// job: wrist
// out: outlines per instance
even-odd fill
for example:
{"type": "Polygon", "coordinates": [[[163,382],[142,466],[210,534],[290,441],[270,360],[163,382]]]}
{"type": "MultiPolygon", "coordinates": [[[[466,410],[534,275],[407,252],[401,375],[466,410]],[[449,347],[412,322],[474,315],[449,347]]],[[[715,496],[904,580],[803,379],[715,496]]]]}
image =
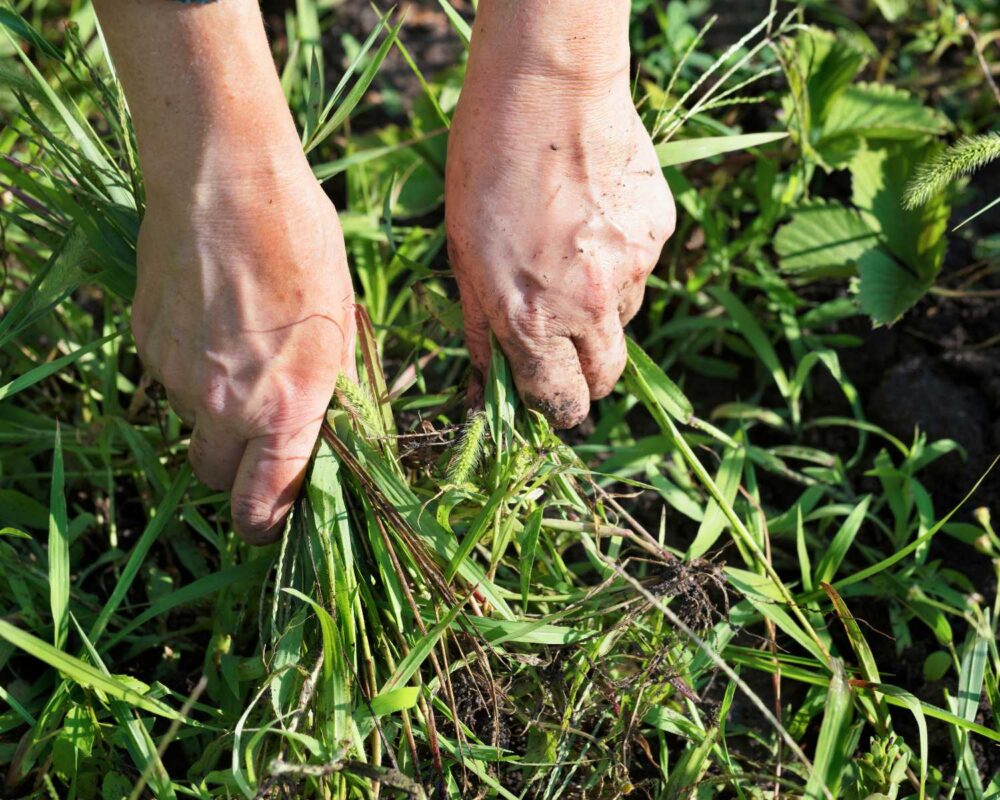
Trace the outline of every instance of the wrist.
{"type": "Polygon", "coordinates": [[[200,187],[243,186],[248,193],[312,178],[312,174],[290,119],[275,113],[268,126],[268,117],[257,109],[257,113],[241,128],[239,117],[215,121],[207,117],[199,120],[190,131],[160,132],[154,136],[138,135],[139,153],[147,196],[189,196],[200,187]],[[286,122],[290,130],[286,133],[281,130],[286,122]]]}
{"type": "Polygon", "coordinates": [[[240,175],[274,172],[284,161],[304,160],[297,132],[286,103],[267,40],[257,0],[233,0],[196,6],[162,0],[95,0],[128,101],[147,188],[153,194],[167,194],[175,185],[180,193],[185,183],[194,184],[227,171],[240,175]]]}
{"type": "Polygon", "coordinates": [[[628,30],[630,9],[629,0],[481,0],[474,27],[469,66],[469,77],[475,79],[489,75],[492,80],[536,81],[554,91],[574,94],[599,95],[616,86],[628,84],[630,57],[628,30]]]}
{"type": "Polygon", "coordinates": [[[248,226],[272,226],[276,217],[305,218],[326,198],[299,147],[289,154],[273,149],[244,153],[231,143],[203,147],[196,161],[176,165],[172,173],[155,171],[145,177],[147,212],[156,211],[184,225],[200,224],[214,236],[239,236],[248,226]]]}
{"type": "Polygon", "coordinates": [[[209,176],[216,178],[228,173],[255,184],[306,165],[299,137],[269,57],[266,63],[254,62],[240,75],[233,75],[233,65],[217,68],[205,63],[205,74],[192,77],[182,85],[169,90],[162,106],[169,114],[150,113],[149,106],[138,110],[135,120],[140,159],[147,188],[163,185],[171,186],[209,176]]]}

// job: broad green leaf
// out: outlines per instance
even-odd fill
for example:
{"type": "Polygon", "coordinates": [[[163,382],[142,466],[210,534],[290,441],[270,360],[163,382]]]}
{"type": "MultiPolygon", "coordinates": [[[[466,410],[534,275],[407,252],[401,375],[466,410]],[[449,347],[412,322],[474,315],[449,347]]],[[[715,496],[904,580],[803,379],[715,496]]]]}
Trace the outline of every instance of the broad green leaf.
{"type": "Polygon", "coordinates": [[[877,233],[861,217],[859,213],[836,202],[816,201],[796,208],[789,223],[780,228],[775,235],[774,248],[780,259],[779,266],[784,271],[799,276],[813,278],[852,275],[857,262],[866,251],[878,243],[877,233]]]}
{"type": "Polygon", "coordinates": [[[804,146],[810,148],[813,140],[818,138],[828,106],[851,82],[867,60],[865,54],[848,38],[814,27],[804,27],[786,49],[788,68],[786,72],[791,91],[784,103],[786,115],[796,123],[796,127],[805,139],[804,146]]]}
{"type": "MultiPolygon", "coordinates": [[[[970,722],[974,722],[979,712],[991,640],[993,636],[986,619],[981,619],[969,633],[963,648],[957,693],[954,698],[948,697],[953,712],[970,722]]],[[[982,797],[984,793],[976,757],[970,744],[968,733],[956,730],[950,731],[959,767],[959,777],[966,795],[970,797],[982,797]]]]}
{"type": "Polygon", "coordinates": [[[934,683],[943,679],[953,665],[952,655],[945,650],[936,650],[928,655],[924,662],[922,672],[925,683],[934,683]]]}
{"type": "Polygon", "coordinates": [[[484,639],[494,645],[510,642],[525,644],[564,645],[584,640],[588,637],[588,633],[571,628],[546,623],[544,618],[538,620],[516,621],[486,617],[470,616],[466,620],[471,627],[477,629],[484,639]]]}
{"type": "Polygon", "coordinates": [[[95,742],[100,734],[100,729],[89,707],[76,704],[72,704],[64,716],[61,729],[53,742],[52,752],[53,764],[56,771],[65,775],[76,775],[80,760],[89,757],[92,753],[95,742]]]}
{"type": "MultiPolygon", "coordinates": [[[[874,655],[857,621],[838,592],[828,583],[823,582],[822,587],[832,602],[834,609],[845,628],[849,641],[861,667],[861,673],[864,679],[873,683],[882,682],[874,655]]],[[[879,695],[875,694],[874,699],[874,704],[871,710],[883,730],[888,730],[890,723],[888,712],[885,702],[879,695]]]]}
{"type": "Polygon", "coordinates": [[[909,210],[902,208],[908,182],[918,163],[925,159],[929,151],[927,147],[910,143],[860,152],[850,163],[852,179],[852,201],[868,224],[879,233],[884,247],[913,272],[916,281],[928,283],[940,270],[947,244],[944,236],[950,211],[942,193],[933,196],[920,208],[909,210]]]}
{"type": "Polygon", "coordinates": [[[856,41],[843,34],[812,27],[803,30],[798,43],[801,68],[807,76],[806,90],[814,124],[825,124],[830,106],[850,84],[868,60],[856,41]]]}
{"type": "MultiPolygon", "coordinates": [[[[140,774],[147,775],[155,797],[167,800],[175,800],[176,796],[169,775],[165,769],[149,730],[135,710],[122,700],[109,695],[107,702],[123,736],[127,750],[140,774]]],[[[110,678],[111,674],[74,615],[72,620],[89,657],[97,669],[110,678]]]]}
{"type": "Polygon", "coordinates": [[[2,515],[0,522],[6,525],[35,528],[40,530],[48,527],[49,521],[49,511],[46,506],[26,494],[13,489],[0,489],[0,507],[2,515]]]}
{"type": "Polygon", "coordinates": [[[910,10],[910,0],[874,0],[877,6],[888,22],[893,23],[898,20],[910,10]]]}
{"type": "Polygon", "coordinates": [[[463,604],[458,602],[441,620],[428,630],[426,634],[412,647],[406,657],[399,662],[394,673],[386,682],[380,691],[379,695],[386,694],[406,685],[427,659],[445,631],[451,626],[461,611],[463,604]]]}
{"type": "MultiPolygon", "coordinates": [[[[87,280],[89,263],[91,258],[87,237],[77,226],[73,226],[58,244],[25,291],[21,292],[13,304],[0,319],[0,347],[5,344],[31,324],[47,314],[58,305],[74,290],[87,280]]],[[[7,162],[0,161],[0,170],[5,170],[13,182],[18,171],[7,162]]],[[[21,379],[16,379],[3,388],[3,396],[9,396],[20,390],[11,388],[21,379]]]]}
{"type": "Polygon", "coordinates": [[[716,137],[707,137],[662,143],[655,147],[661,167],[673,166],[707,158],[726,153],[764,145],[787,138],[787,132],[772,132],[768,133],[747,134],[716,137]]]}
{"type": "Polygon", "coordinates": [[[970,722],[974,722],[979,712],[990,640],[992,634],[984,623],[979,623],[970,631],[963,651],[955,712],[970,722]]]}
{"type": "Polygon", "coordinates": [[[417,703],[420,692],[419,687],[406,686],[381,693],[371,700],[370,707],[361,707],[356,714],[356,718],[373,715],[379,717],[414,707],[417,703]]]}
{"type": "Polygon", "coordinates": [[[860,279],[859,300],[862,311],[870,316],[876,324],[889,324],[895,321],[921,298],[930,286],[932,281],[917,278],[884,249],[876,248],[867,252],[859,259],[858,270],[860,279]]]}
{"type": "Polygon", "coordinates": [[[467,562],[469,555],[494,522],[498,508],[506,499],[506,489],[510,484],[512,477],[508,469],[504,474],[504,479],[500,481],[498,487],[492,491],[486,503],[469,526],[444,571],[444,580],[450,583],[461,566],[467,562]]]}
{"type": "Polygon", "coordinates": [[[340,741],[349,735],[348,725],[349,721],[348,711],[351,705],[351,698],[348,680],[348,671],[345,667],[346,660],[336,623],[325,608],[307,595],[291,587],[283,587],[283,591],[306,603],[316,614],[320,624],[324,658],[323,663],[323,673],[325,682],[330,694],[333,734],[336,741],[340,741]]]}
{"type": "Polygon", "coordinates": [[[753,607],[760,614],[774,623],[779,630],[792,639],[823,664],[827,663],[827,656],[808,633],[788,614],[782,604],[785,600],[772,582],[768,578],[749,571],[727,566],[726,571],[728,579],[753,607]]]}
{"type": "Polygon", "coordinates": [[[497,462],[494,469],[498,469],[500,462],[511,448],[510,442],[514,435],[513,431],[517,401],[517,394],[511,370],[500,346],[495,337],[491,335],[491,361],[484,389],[484,403],[490,434],[496,448],[497,462]]]}

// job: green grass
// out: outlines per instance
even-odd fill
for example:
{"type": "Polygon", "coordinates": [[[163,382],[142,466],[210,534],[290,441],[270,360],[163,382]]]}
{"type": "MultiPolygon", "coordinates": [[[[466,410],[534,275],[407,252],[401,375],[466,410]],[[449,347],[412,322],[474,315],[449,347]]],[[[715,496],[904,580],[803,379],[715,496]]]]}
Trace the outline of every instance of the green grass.
{"type": "MultiPolygon", "coordinates": [[[[253,551],[231,533],[226,497],[199,486],[184,463],[187,432],[144,377],[126,329],[143,192],[130,127],[87,8],[35,1],[0,7],[0,107],[11,122],[0,134],[5,279],[0,322],[0,752],[5,797],[270,797],[741,798],[996,797],[1000,783],[979,755],[1000,746],[996,590],[971,578],[1000,565],[1000,540],[974,494],[956,514],[926,480],[928,466],[958,447],[917,433],[904,442],[866,420],[865,403],[841,363],[859,340],[836,326],[861,312],[893,320],[932,285],[952,236],[939,222],[959,190],[946,186],[914,213],[877,198],[901,197],[912,166],[954,129],[970,136],[996,125],[1000,115],[955,86],[942,114],[905,89],[927,53],[964,47],[948,6],[930,18],[905,7],[896,21],[899,88],[871,82],[879,52],[856,24],[827,11],[820,30],[783,6],[716,53],[705,43],[704,3],[635,3],[636,96],[681,209],[678,233],[666,249],[629,342],[629,365],[616,393],[595,406],[591,425],[562,438],[520,405],[502,353],[495,352],[482,412],[466,416],[460,309],[446,267],[441,211],[445,134],[463,72],[419,76],[423,91],[405,120],[355,133],[384,59],[407,44],[401,16],[389,11],[365,41],[348,43],[354,61],[331,91],[317,35],[332,19],[325,4],[297,2],[281,77],[316,172],[340,199],[349,255],[362,302],[359,384],[341,380],[304,492],[280,545],[253,551]],[[854,175],[853,194],[835,193],[825,176],[854,175]],[[915,229],[931,244],[920,254],[906,247],[915,229]],[[841,230],[862,231],[861,244],[834,240],[841,230]],[[59,30],[63,13],[73,13],[79,27],[59,30]],[[728,394],[718,402],[705,387],[719,382],[728,394]]],[[[981,35],[1000,24],[996,12],[970,1],[962,7],[981,35]]],[[[959,59],[968,82],[979,64],[967,48],[959,59]]],[[[908,5],[881,2],[869,22],[908,5]]],[[[456,42],[467,33],[453,12],[456,42]]]]}

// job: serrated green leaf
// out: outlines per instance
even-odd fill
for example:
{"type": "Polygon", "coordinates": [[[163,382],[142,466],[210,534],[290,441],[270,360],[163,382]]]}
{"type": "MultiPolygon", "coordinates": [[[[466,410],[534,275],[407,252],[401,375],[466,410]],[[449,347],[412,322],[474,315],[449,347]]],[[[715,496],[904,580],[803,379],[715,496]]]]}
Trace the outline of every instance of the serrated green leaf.
{"type": "Polygon", "coordinates": [[[813,27],[803,29],[794,44],[794,63],[789,72],[789,80],[794,94],[804,95],[810,124],[817,127],[822,124],[828,106],[844,88],[849,85],[866,61],[866,56],[854,43],[844,37],[813,27]]]}
{"type": "Polygon", "coordinates": [[[848,87],[830,103],[823,120],[822,139],[828,140],[847,135],[860,135],[866,138],[887,139],[910,139],[942,135],[950,129],[951,125],[947,118],[937,110],[922,103],[920,99],[905,91],[887,84],[860,83],[848,87]]]}
{"type": "Polygon", "coordinates": [[[877,242],[877,234],[856,211],[836,202],[829,203],[819,201],[800,207],[793,213],[791,221],[778,230],[774,240],[774,248],[780,258],[780,267],[783,271],[809,277],[845,276],[852,274],[859,258],[877,242]]]}
{"type": "Polygon", "coordinates": [[[880,248],[867,251],[858,261],[858,270],[860,280],[859,299],[862,311],[871,317],[876,324],[890,324],[896,320],[919,300],[930,286],[930,281],[920,281],[915,275],[900,264],[891,254],[880,248]]]}
{"type": "Polygon", "coordinates": [[[907,210],[902,205],[906,187],[916,165],[926,157],[929,148],[924,145],[899,144],[875,150],[863,150],[849,164],[852,175],[852,199],[866,222],[879,233],[882,247],[870,250],[858,260],[862,308],[879,323],[891,323],[917,301],[930,286],[941,267],[947,246],[945,235],[949,210],[942,193],[937,195],[920,208],[907,210]]]}
{"type": "Polygon", "coordinates": [[[907,241],[912,239],[914,229],[908,225],[918,218],[903,210],[902,203],[909,178],[913,173],[917,164],[924,159],[927,148],[897,145],[875,149],[867,149],[857,154],[852,160],[849,167],[852,179],[852,201],[867,222],[883,235],[886,243],[893,252],[908,261],[907,241]]]}

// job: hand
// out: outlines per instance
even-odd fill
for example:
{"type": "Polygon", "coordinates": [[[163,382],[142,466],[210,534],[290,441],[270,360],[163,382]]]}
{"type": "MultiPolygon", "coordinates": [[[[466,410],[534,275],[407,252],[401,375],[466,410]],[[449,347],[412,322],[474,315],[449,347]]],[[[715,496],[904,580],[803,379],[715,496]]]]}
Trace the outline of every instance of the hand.
{"type": "Polygon", "coordinates": [[[338,216],[308,166],[273,63],[257,0],[188,4],[148,0],[94,0],[130,106],[147,194],[147,205],[138,243],[138,281],[131,322],[139,354],[152,374],[165,385],[171,405],[194,427],[189,454],[197,476],[212,489],[232,490],[232,513],[235,530],[250,542],[263,544],[274,539],[298,491],[340,369],[353,370],[353,297],[338,216]]]}
{"type": "Polygon", "coordinates": [[[341,231],[336,212],[299,152],[282,158],[295,166],[270,170],[257,161],[252,171],[223,155],[204,159],[212,165],[191,181],[181,176],[150,191],[138,244],[138,286],[132,314],[133,331],[140,356],[154,377],[164,384],[172,407],[194,427],[188,456],[200,481],[217,490],[232,490],[232,513],[235,530],[249,542],[262,545],[280,536],[282,522],[298,492],[340,369],[353,370],[353,296],[341,231]]]}
{"type": "Polygon", "coordinates": [[[474,37],[469,72],[450,132],[446,182],[446,216],[450,256],[462,298],[467,343],[474,368],[485,376],[490,357],[489,331],[494,332],[510,363],[518,389],[527,405],[543,412],[557,427],[571,427],[587,417],[590,401],[609,395],[627,363],[623,328],[641,306],[645,283],[675,225],[675,208],[652,145],[631,100],[626,55],[623,67],[597,76],[573,68],[545,73],[548,62],[497,43],[518,20],[502,21],[482,3],[474,37]]]}

